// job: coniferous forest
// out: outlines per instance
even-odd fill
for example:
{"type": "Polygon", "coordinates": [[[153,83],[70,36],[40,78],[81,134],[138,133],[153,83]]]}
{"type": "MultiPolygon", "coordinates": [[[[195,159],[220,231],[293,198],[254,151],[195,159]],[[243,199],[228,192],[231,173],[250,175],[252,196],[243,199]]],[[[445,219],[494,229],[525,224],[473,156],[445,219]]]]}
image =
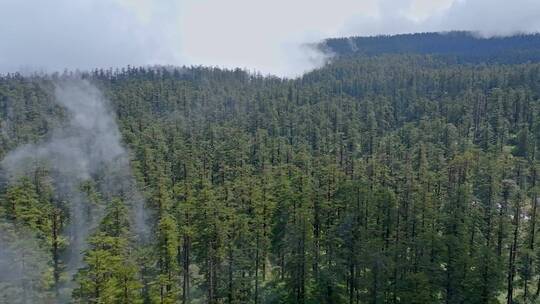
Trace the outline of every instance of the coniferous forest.
{"type": "Polygon", "coordinates": [[[0,303],[355,303],[448,303],[539,303],[540,295],[540,35],[530,35],[484,40],[460,33],[327,40],[318,47],[334,55],[326,65],[295,80],[211,67],[145,67],[29,75],[7,74],[0,77],[0,157],[2,166],[0,190],[0,303]],[[447,38],[453,42],[452,52],[433,47],[447,38]]]}

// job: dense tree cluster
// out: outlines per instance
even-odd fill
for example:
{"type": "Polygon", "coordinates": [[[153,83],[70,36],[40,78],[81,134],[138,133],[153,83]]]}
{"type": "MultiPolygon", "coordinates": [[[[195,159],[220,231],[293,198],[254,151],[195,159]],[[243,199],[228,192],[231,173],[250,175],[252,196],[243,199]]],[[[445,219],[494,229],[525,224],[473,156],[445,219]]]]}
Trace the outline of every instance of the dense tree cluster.
{"type": "MultiPolygon", "coordinates": [[[[23,301],[23,294],[53,301],[58,287],[73,281],[73,301],[83,303],[499,303],[534,303],[540,292],[540,248],[538,232],[540,125],[540,64],[456,64],[428,55],[385,55],[373,57],[345,56],[294,81],[248,74],[244,71],[197,67],[189,68],[128,68],[120,71],[100,70],[80,75],[98,85],[112,102],[126,145],[132,153],[132,167],[151,213],[151,240],[141,245],[133,235],[126,205],[130,195],[109,199],[102,197],[89,180],[86,192],[105,214],[88,242],[83,268],[72,278],[65,274],[62,255],[70,247],[63,230],[70,218],[64,202],[56,200],[46,165],[35,164],[35,174],[1,184],[0,213],[11,233],[32,233],[46,256],[27,255],[28,260],[47,258],[49,267],[41,272],[41,278],[26,277],[0,288],[0,297],[23,301]]],[[[46,136],[52,124],[61,124],[63,110],[52,103],[51,84],[66,75],[29,76],[7,75],[0,78],[0,157],[18,145],[46,136]]]]}
{"type": "Polygon", "coordinates": [[[421,33],[386,36],[335,38],[328,39],[317,45],[321,49],[342,56],[378,56],[382,54],[421,54],[438,56],[440,60],[464,63],[498,63],[513,64],[540,61],[540,54],[538,50],[540,46],[540,34],[525,34],[510,36],[495,36],[478,39],[483,34],[479,33],[457,31],[441,33],[421,33]]]}

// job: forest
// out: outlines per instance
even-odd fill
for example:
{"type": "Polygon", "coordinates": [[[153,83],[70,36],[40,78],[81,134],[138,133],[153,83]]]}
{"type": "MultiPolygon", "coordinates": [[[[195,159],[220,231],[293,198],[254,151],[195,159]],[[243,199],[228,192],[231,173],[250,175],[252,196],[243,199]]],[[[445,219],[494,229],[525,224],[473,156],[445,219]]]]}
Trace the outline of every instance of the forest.
{"type": "Polygon", "coordinates": [[[441,52],[422,45],[435,45],[447,36],[435,34],[327,40],[320,46],[334,53],[329,63],[294,80],[214,67],[139,67],[29,75],[3,74],[0,82],[0,303],[251,303],[402,304],[440,303],[451,304],[538,303],[540,296],[540,35],[517,36],[501,42],[454,33],[461,44],[451,52],[441,52]],[[473,57],[460,57],[466,49],[477,49],[473,57]],[[506,46],[498,53],[489,42],[506,46]],[[404,48],[386,50],[384,45],[397,45],[404,48]],[[528,41],[527,47],[511,41],[528,41]]]}

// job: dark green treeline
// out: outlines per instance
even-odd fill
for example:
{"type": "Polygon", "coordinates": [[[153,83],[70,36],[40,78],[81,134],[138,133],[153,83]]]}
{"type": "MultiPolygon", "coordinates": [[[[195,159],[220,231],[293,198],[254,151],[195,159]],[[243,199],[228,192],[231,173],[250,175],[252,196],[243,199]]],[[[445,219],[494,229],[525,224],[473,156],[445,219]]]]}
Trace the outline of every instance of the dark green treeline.
{"type": "MultiPolygon", "coordinates": [[[[3,295],[35,296],[36,302],[54,301],[58,286],[74,279],[73,303],[299,303],[534,303],[540,292],[540,272],[537,199],[539,191],[540,107],[540,64],[500,65],[457,65],[429,56],[390,55],[370,58],[342,58],[295,81],[248,74],[242,71],[205,68],[130,68],[118,71],[100,70],[83,75],[99,87],[111,101],[126,144],[132,155],[132,168],[151,211],[151,241],[141,245],[134,240],[124,196],[105,201],[90,181],[82,187],[105,212],[100,225],[90,239],[84,266],[73,279],[66,276],[61,253],[69,248],[63,229],[70,220],[65,202],[56,200],[46,165],[36,165],[33,175],[2,185],[0,216],[5,219],[5,230],[16,239],[17,233],[34,233],[48,265],[43,277],[27,277],[21,286],[0,285],[0,303],[3,295]]],[[[52,82],[67,75],[28,76],[8,75],[0,78],[0,157],[20,144],[37,140],[62,121],[63,111],[52,103],[52,82]]],[[[28,253],[28,264],[40,257],[28,253]]]]}

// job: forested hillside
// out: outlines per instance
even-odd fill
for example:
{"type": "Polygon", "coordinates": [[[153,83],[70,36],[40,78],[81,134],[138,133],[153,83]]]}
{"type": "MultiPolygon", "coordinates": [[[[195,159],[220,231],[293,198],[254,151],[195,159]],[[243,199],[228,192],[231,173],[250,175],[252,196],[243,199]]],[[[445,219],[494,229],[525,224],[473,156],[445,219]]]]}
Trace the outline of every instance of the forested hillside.
{"type": "Polygon", "coordinates": [[[0,303],[240,303],[535,303],[540,293],[540,199],[540,62],[540,49],[529,49],[528,62],[512,63],[513,58],[497,63],[456,62],[438,54],[342,54],[325,66],[298,79],[283,79],[249,74],[243,71],[200,67],[182,68],[156,67],[32,76],[8,75],[0,76],[0,158],[7,157],[21,145],[47,140],[69,117],[67,110],[55,103],[55,85],[80,77],[97,87],[109,102],[129,158],[131,175],[120,175],[114,170],[94,170],[77,186],[85,196],[78,219],[90,224],[82,264],[71,274],[68,256],[76,239],[71,229],[75,210],[68,196],[57,196],[62,186],[48,160],[28,162],[24,176],[4,176],[0,185],[1,248],[0,303]],[[144,199],[146,232],[133,226],[133,190],[110,192],[107,186],[131,178],[144,199]]]}
{"type": "Polygon", "coordinates": [[[502,63],[513,64],[540,61],[540,34],[525,34],[510,36],[493,37],[480,39],[482,34],[467,32],[452,31],[444,33],[420,33],[389,36],[356,37],[327,39],[317,46],[323,50],[341,56],[377,56],[383,54],[426,54],[439,56],[440,60],[462,63],[502,63]]]}

